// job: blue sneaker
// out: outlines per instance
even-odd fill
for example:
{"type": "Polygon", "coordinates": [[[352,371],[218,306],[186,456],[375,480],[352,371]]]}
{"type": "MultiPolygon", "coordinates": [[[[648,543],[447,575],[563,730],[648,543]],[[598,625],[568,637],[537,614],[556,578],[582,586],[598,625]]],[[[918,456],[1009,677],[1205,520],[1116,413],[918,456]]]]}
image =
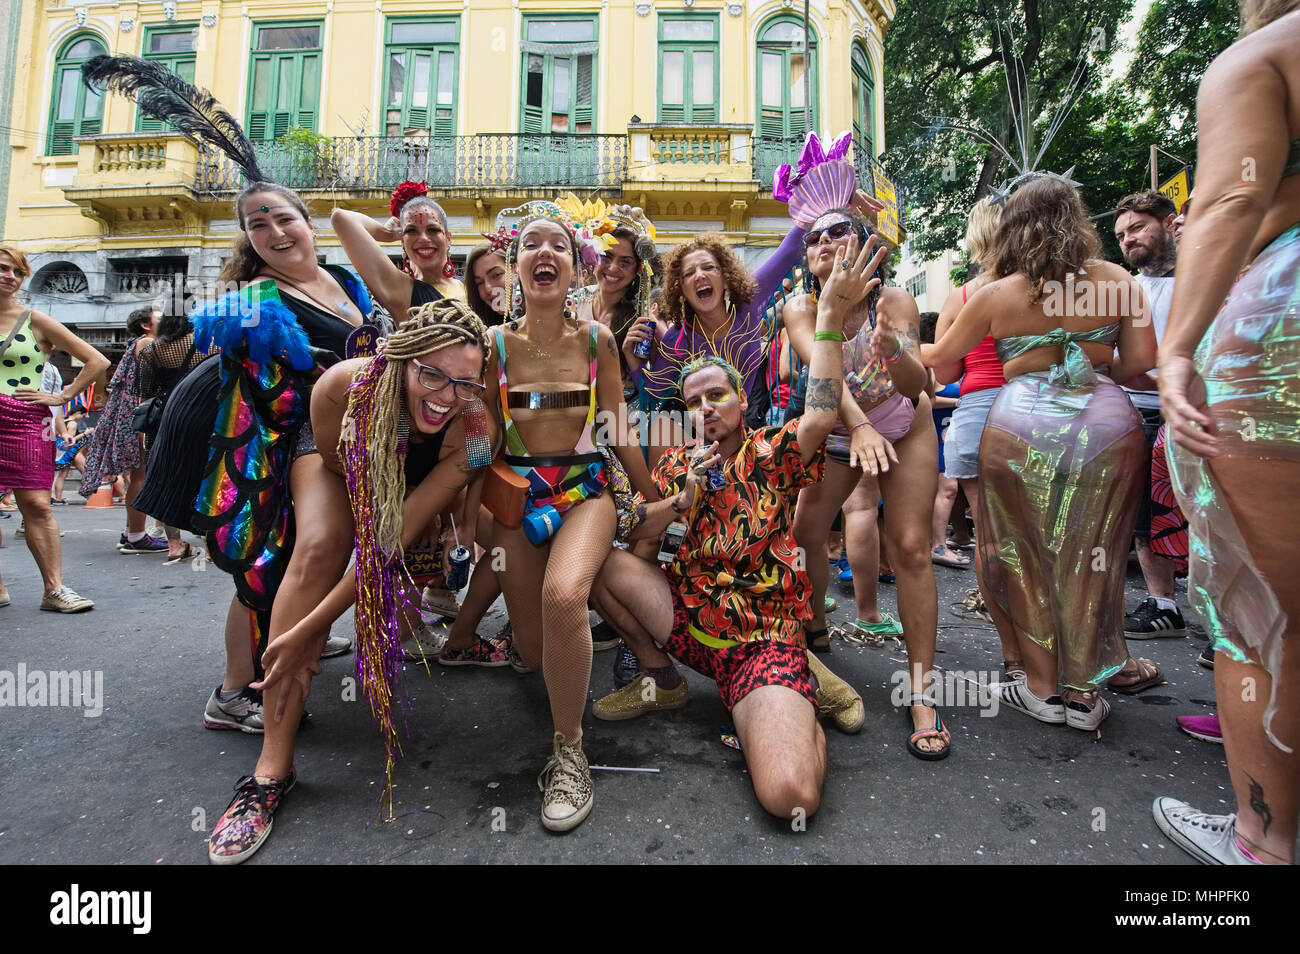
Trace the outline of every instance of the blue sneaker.
{"type": "Polygon", "coordinates": [[[613,666],[613,680],[616,688],[621,689],[632,681],[640,672],[640,665],[636,656],[624,641],[620,639],[618,643],[613,666]]]}

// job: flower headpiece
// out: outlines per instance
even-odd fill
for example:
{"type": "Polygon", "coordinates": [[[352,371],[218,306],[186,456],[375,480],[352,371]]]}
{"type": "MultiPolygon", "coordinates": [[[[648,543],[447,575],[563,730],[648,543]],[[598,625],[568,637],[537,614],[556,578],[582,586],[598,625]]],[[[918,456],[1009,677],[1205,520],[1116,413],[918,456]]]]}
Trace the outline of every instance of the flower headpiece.
{"type": "Polygon", "coordinates": [[[795,172],[788,164],[780,166],[773,177],[773,197],[788,203],[791,217],[797,225],[806,230],[822,215],[834,209],[849,207],[858,188],[857,174],[853,165],[845,159],[851,142],[851,134],[846,132],[832,142],[828,150],[824,148],[817,133],[809,131],[795,172]]]}
{"type": "Polygon", "coordinates": [[[640,265],[640,279],[637,289],[636,316],[649,314],[649,297],[654,275],[652,261],[656,253],[655,244],[656,228],[641,208],[624,205],[607,205],[600,197],[583,201],[571,192],[558,196],[555,203],[577,222],[580,234],[598,248],[602,256],[614,248],[618,240],[615,231],[621,228],[634,232],[633,248],[640,265]]]}
{"type": "Polygon", "coordinates": [[[393,191],[390,202],[390,214],[394,217],[398,217],[404,205],[412,199],[418,197],[427,197],[430,189],[425,181],[406,180],[398,185],[393,191]]]}

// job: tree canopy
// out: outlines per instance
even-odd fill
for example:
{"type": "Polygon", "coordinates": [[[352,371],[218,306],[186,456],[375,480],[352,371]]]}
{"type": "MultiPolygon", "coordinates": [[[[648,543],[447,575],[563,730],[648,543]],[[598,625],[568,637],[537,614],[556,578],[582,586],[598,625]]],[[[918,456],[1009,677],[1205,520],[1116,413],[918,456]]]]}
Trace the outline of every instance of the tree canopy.
{"type": "MultiPolygon", "coordinates": [[[[1236,37],[1236,0],[1156,0],[1141,24],[1135,56],[1126,74],[1103,89],[1102,72],[1118,52],[1118,32],[1132,13],[1135,0],[926,0],[901,4],[885,45],[887,151],[883,160],[902,194],[906,227],[914,250],[923,260],[958,245],[972,204],[1015,172],[993,147],[971,135],[942,128],[949,123],[983,129],[1017,154],[1014,119],[1020,91],[1015,83],[1008,88],[1004,58],[1025,75],[1026,109],[1033,126],[1031,156],[1037,153],[1048,125],[1067,94],[1075,70],[1084,62],[1085,86],[1038,167],[1062,173],[1072,166],[1086,204],[1096,213],[1110,209],[1118,199],[1149,184],[1149,146],[1154,143],[1174,155],[1194,159],[1196,89],[1205,67],[1236,37]]],[[[1118,255],[1111,230],[1103,220],[1100,230],[1112,255],[1118,255]]],[[[1163,159],[1161,176],[1177,171],[1173,160],[1163,159]]]]}

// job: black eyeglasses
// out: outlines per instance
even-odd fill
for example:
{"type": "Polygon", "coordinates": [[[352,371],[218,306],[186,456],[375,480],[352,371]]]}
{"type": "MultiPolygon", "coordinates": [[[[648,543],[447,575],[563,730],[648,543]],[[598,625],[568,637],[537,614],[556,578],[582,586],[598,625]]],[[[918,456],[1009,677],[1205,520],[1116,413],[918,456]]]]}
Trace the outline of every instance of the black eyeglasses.
{"type": "Polygon", "coordinates": [[[454,393],[463,400],[468,401],[480,398],[486,392],[486,387],[482,384],[477,382],[452,378],[440,369],[412,361],[417,369],[417,379],[420,385],[433,392],[443,391],[450,383],[454,386],[454,393]]]}
{"type": "Polygon", "coordinates": [[[854,232],[854,227],[851,222],[846,221],[833,224],[823,229],[814,230],[805,234],[803,242],[805,249],[810,249],[819,243],[824,232],[832,241],[841,239],[854,232]]]}

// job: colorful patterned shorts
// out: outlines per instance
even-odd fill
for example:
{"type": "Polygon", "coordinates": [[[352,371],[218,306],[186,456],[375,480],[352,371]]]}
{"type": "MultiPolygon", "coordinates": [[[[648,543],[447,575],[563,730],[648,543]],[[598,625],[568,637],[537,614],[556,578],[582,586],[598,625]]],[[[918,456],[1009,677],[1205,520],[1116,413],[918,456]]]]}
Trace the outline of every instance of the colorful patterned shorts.
{"type": "Polygon", "coordinates": [[[816,709],[818,705],[804,647],[765,639],[751,640],[729,648],[712,648],[698,641],[689,632],[689,616],[676,588],[670,586],[673,602],[673,630],[663,650],[694,670],[715,680],[721,699],[729,712],[750,692],[762,686],[777,685],[791,689],[803,695],[816,709]]]}

